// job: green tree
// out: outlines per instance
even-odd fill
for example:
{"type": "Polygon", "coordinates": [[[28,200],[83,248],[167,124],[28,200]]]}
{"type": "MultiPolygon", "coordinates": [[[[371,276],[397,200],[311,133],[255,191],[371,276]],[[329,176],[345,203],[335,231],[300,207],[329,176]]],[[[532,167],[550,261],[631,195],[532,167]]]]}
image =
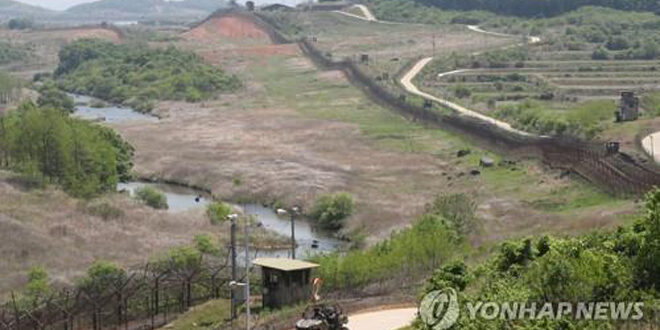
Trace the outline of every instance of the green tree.
{"type": "Polygon", "coordinates": [[[335,230],[339,229],[343,227],[343,221],[352,214],[354,207],[354,201],[352,196],[347,193],[338,193],[334,194],[328,194],[320,196],[316,201],[309,215],[314,219],[324,228],[335,230]]]}
{"type": "Polygon", "coordinates": [[[65,111],[68,113],[73,113],[75,105],[73,99],[59,89],[54,82],[50,81],[46,81],[39,90],[40,95],[37,100],[37,105],[40,107],[48,107],[65,111]]]}
{"type": "Polygon", "coordinates": [[[218,224],[222,223],[227,220],[227,218],[232,212],[231,206],[225,203],[221,202],[211,202],[207,207],[206,213],[209,219],[212,224],[218,224]]]}

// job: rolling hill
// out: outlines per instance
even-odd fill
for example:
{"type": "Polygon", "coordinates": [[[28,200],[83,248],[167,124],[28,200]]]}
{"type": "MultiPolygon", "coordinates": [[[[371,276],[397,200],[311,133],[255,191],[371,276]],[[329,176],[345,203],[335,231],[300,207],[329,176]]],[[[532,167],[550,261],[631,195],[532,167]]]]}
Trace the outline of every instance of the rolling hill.
{"type": "Polygon", "coordinates": [[[16,17],[21,17],[40,18],[54,15],[56,12],[43,8],[39,7],[21,3],[16,1],[10,0],[0,0],[0,20],[5,20],[16,17]]]}
{"type": "Polygon", "coordinates": [[[83,15],[87,17],[105,17],[115,19],[124,19],[131,18],[135,19],[152,18],[177,17],[199,17],[208,15],[217,9],[228,5],[224,0],[189,0],[177,1],[155,0],[100,0],[100,1],[78,5],[67,10],[66,13],[73,16],[83,15]]]}

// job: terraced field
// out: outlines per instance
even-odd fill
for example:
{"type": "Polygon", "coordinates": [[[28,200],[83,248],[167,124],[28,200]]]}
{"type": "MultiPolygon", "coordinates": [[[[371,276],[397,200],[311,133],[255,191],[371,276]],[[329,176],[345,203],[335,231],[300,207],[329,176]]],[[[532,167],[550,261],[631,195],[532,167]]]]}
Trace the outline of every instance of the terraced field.
{"type": "Polygon", "coordinates": [[[470,69],[454,74],[441,76],[433,80],[427,80],[423,82],[423,86],[431,91],[444,94],[455,91],[459,85],[472,91],[473,100],[485,102],[492,98],[497,101],[514,100],[528,97],[545,100],[576,101],[596,99],[617,99],[622,90],[631,90],[640,93],[660,90],[660,61],[579,61],[529,61],[524,63],[524,67],[475,69],[470,69]]]}

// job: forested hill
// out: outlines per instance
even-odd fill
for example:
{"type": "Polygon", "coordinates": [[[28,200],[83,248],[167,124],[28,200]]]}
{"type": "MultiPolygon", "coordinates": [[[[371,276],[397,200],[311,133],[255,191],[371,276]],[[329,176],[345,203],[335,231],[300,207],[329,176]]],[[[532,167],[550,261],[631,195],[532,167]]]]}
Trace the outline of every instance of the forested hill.
{"type": "MultiPolygon", "coordinates": [[[[522,16],[535,17],[548,17],[557,15],[580,8],[584,6],[596,6],[607,7],[621,10],[642,11],[649,11],[660,12],[660,1],[654,0],[411,0],[418,4],[438,7],[447,10],[481,10],[493,12],[498,14],[522,16]]],[[[378,1],[392,1],[390,0],[375,0],[378,1]]]]}

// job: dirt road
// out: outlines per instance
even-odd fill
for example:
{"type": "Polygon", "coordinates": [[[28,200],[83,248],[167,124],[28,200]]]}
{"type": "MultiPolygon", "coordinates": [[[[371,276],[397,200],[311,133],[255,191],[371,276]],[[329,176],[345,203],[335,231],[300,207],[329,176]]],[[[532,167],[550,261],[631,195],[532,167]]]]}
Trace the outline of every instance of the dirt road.
{"type": "Polygon", "coordinates": [[[363,20],[372,22],[376,22],[378,21],[374,15],[371,12],[365,5],[357,4],[350,7],[353,8],[357,8],[361,10],[363,14],[362,16],[347,12],[339,10],[335,11],[337,13],[348,16],[363,20]]]}
{"type": "Polygon", "coordinates": [[[410,325],[415,318],[417,313],[417,308],[402,308],[398,309],[394,309],[363,313],[353,315],[349,316],[348,328],[351,330],[395,330],[410,325]]]}
{"type": "Polygon", "coordinates": [[[656,163],[660,163],[660,131],[649,135],[642,140],[642,146],[645,152],[653,158],[656,163]]]}
{"type": "MultiPolygon", "coordinates": [[[[513,128],[510,124],[479,113],[447,100],[439,98],[427,93],[423,92],[411,82],[425,66],[433,60],[433,57],[428,57],[420,60],[402,77],[400,82],[408,92],[439,103],[444,106],[460,113],[464,115],[476,118],[497,126],[510,132],[525,136],[534,136],[533,134],[513,128]]],[[[467,25],[468,29],[476,32],[503,37],[515,37],[512,35],[505,34],[494,32],[486,31],[474,25],[467,25]]],[[[450,75],[470,71],[467,69],[461,69],[438,74],[438,78],[450,75]]],[[[528,43],[535,44],[542,40],[538,37],[528,37],[528,43]]]]}
{"type": "Polygon", "coordinates": [[[420,60],[402,77],[400,82],[408,92],[439,103],[443,106],[451,109],[467,116],[473,117],[492,124],[511,132],[525,136],[532,136],[532,134],[513,128],[510,124],[479,113],[452,102],[439,98],[427,93],[421,91],[411,82],[415,77],[429,62],[433,60],[433,57],[428,57],[420,60]]]}

